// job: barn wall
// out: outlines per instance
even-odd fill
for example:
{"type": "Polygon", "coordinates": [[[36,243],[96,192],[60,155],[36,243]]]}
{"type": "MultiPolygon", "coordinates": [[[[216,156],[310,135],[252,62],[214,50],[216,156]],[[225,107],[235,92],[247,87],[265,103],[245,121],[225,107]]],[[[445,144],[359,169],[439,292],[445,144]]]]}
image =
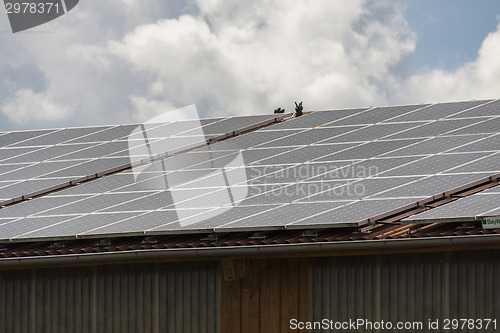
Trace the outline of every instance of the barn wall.
{"type": "Polygon", "coordinates": [[[219,265],[214,262],[191,262],[189,263],[165,263],[104,266],[0,271],[0,332],[43,332],[52,333],[115,332],[120,333],[135,332],[219,332],[219,265]]]}
{"type": "Polygon", "coordinates": [[[222,264],[221,295],[221,333],[271,333],[290,332],[289,325],[290,319],[295,318],[303,321],[309,319],[309,259],[297,259],[285,258],[279,259],[224,260],[222,264]]]}
{"type": "MultiPolygon", "coordinates": [[[[485,251],[430,253],[354,257],[333,257],[316,259],[311,262],[311,299],[312,321],[320,321],[325,318],[337,321],[345,321],[365,318],[373,322],[383,320],[395,323],[399,321],[419,321],[427,323],[428,319],[463,318],[475,319],[488,318],[497,318],[497,332],[500,327],[500,250],[485,251]]],[[[349,332],[375,332],[376,330],[357,329],[349,332]]],[[[495,332],[492,325],[489,330],[477,330],[477,332],[495,332]]],[[[439,329],[431,332],[451,332],[439,329]]],[[[313,332],[328,332],[328,330],[316,330],[313,332]]],[[[465,329],[459,332],[476,332],[465,329]]]]}

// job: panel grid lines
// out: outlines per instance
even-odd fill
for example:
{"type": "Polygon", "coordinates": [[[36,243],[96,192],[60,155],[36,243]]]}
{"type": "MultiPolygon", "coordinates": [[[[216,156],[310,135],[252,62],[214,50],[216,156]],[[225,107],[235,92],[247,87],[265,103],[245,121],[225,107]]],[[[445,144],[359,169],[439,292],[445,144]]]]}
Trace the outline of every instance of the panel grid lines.
{"type": "MultiPolygon", "coordinates": [[[[500,110],[495,109],[496,101],[473,101],[466,102],[351,109],[315,112],[279,123],[211,145],[207,148],[173,156],[146,166],[139,173],[131,169],[0,210],[0,239],[28,240],[67,237],[90,237],[137,234],[150,235],[169,233],[289,229],[363,225],[369,218],[486,177],[498,169],[495,165],[500,165],[500,110]],[[244,162],[241,166],[229,165],[239,153],[244,162]],[[459,116],[480,115],[476,118],[459,116]]],[[[128,136],[137,125],[0,133],[0,197],[5,197],[77,178],[129,163],[131,157],[148,156],[138,150],[130,152],[128,136]]],[[[274,114],[201,120],[202,128],[206,136],[228,133],[235,129],[276,117],[274,114]]],[[[175,138],[180,141],[199,136],[199,131],[176,123],[149,124],[152,144],[159,144],[175,138]],[[178,129],[170,137],[164,132],[170,128],[178,129]]],[[[133,143],[145,146],[138,135],[133,143]]]]}

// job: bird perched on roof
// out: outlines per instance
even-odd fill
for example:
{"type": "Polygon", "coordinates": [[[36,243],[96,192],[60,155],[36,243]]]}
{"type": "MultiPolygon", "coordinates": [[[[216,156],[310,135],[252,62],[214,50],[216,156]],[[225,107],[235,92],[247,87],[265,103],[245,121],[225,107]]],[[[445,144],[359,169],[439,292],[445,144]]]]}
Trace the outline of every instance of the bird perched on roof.
{"type": "Polygon", "coordinates": [[[298,105],[296,101],[295,104],[295,117],[298,117],[303,115],[303,114],[302,110],[303,112],[302,100],[298,105]]]}
{"type": "Polygon", "coordinates": [[[280,107],[274,110],[274,114],[284,113],[285,111],[285,109],[283,109],[280,107]]]}

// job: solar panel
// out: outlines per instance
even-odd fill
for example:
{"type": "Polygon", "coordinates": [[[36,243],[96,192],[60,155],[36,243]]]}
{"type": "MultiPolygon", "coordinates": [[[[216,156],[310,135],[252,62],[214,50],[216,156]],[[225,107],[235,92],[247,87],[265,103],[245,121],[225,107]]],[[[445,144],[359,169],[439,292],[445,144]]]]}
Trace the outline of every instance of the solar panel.
{"type": "MultiPolygon", "coordinates": [[[[164,208],[171,207],[174,203],[169,191],[160,191],[162,192],[150,193],[145,193],[145,195],[125,203],[122,203],[113,207],[105,208],[101,211],[106,212],[122,212],[145,211],[149,211],[164,208]]],[[[196,190],[190,191],[192,196],[199,195],[200,190],[196,190]]]]}
{"type": "Polygon", "coordinates": [[[420,140],[415,139],[413,140],[405,140],[383,141],[375,141],[362,144],[353,147],[334,154],[324,156],[315,160],[316,162],[323,161],[348,160],[357,159],[366,159],[375,157],[384,154],[420,141],[420,140]]]}
{"type": "Polygon", "coordinates": [[[407,106],[380,107],[363,112],[357,114],[350,117],[339,120],[334,122],[328,123],[328,126],[357,125],[364,124],[372,124],[388,120],[399,115],[418,109],[425,107],[427,105],[405,105],[407,106]]]}
{"type": "MultiPolygon", "coordinates": [[[[264,121],[271,120],[276,116],[273,115],[255,115],[257,116],[235,117],[229,118],[203,126],[203,132],[207,135],[213,135],[224,134],[232,131],[250,126],[264,121]]],[[[178,136],[188,136],[193,134],[195,132],[193,130],[185,132],[179,133],[178,136]]]]}
{"type": "MultiPolygon", "coordinates": [[[[258,131],[240,135],[230,140],[232,145],[236,147],[245,148],[253,146],[258,146],[262,144],[268,143],[272,146],[276,146],[273,142],[280,141],[286,141],[286,138],[292,135],[303,131],[301,130],[292,130],[272,131],[258,131]]],[[[221,144],[216,144],[212,147],[218,148],[221,144]]]]}
{"type": "Polygon", "coordinates": [[[436,120],[457,114],[457,113],[483,104],[489,101],[469,101],[467,102],[442,103],[431,105],[427,107],[421,109],[415,112],[411,112],[395,118],[391,119],[391,121],[401,122],[411,121],[436,120]]]}
{"type": "Polygon", "coordinates": [[[490,188],[480,192],[480,194],[485,194],[500,193],[500,186],[496,186],[491,188],[490,188]]]}
{"type": "Polygon", "coordinates": [[[500,125],[500,118],[472,118],[478,121],[477,123],[471,126],[450,132],[451,135],[477,134],[486,133],[498,133],[498,129],[500,125]]]}
{"type": "Polygon", "coordinates": [[[470,183],[488,177],[488,174],[481,173],[483,174],[468,174],[446,175],[434,175],[432,176],[409,181],[408,184],[374,195],[374,197],[379,198],[388,197],[386,198],[411,197],[416,197],[421,198],[430,197],[470,183]]]}
{"type": "Polygon", "coordinates": [[[500,172],[500,154],[496,153],[488,155],[490,153],[480,153],[487,157],[482,158],[472,162],[466,165],[455,167],[447,171],[447,173],[475,172],[494,172],[492,173],[500,172]]]}
{"type": "Polygon", "coordinates": [[[194,129],[199,129],[193,134],[199,135],[200,131],[200,125],[205,126],[223,120],[223,118],[214,118],[212,119],[191,120],[181,121],[174,121],[166,123],[146,123],[142,125],[143,126],[138,125],[139,128],[142,127],[141,131],[131,133],[126,139],[129,140],[136,140],[138,139],[143,140],[145,136],[149,139],[157,139],[174,136],[184,132],[190,131],[194,129]]]}
{"type": "MultiPolygon", "coordinates": [[[[206,146],[206,136],[193,136],[191,137],[174,137],[152,141],[149,141],[148,147],[146,149],[149,149],[153,154],[155,154],[167,152],[171,152],[176,150],[183,149],[187,146],[206,146]]],[[[143,152],[145,149],[142,149],[143,152]]]]}
{"type": "MultiPolygon", "coordinates": [[[[272,157],[259,159],[259,164],[264,165],[284,164],[297,163],[302,163],[308,161],[312,161],[321,157],[325,156],[357,146],[359,144],[353,143],[343,143],[339,144],[335,144],[311,146],[300,147],[292,150],[287,150],[282,154],[271,154],[272,157]]],[[[260,149],[251,151],[255,152],[259,155],[261,151],[260,149]]],[[[244,154],[245,163],[248,155],[244,154]]],[[[349,159],[354,159],[358,157],[350,157],[349,159]]]]}
{"type": "Polygon", "coordinates": [[[144,235],[144,231],[170,223],[176,223],[180,229],[181,228],[179,223],[177,214],[175,210],[166,210],[164,211],[153,211],[145,213],[140,213],[132,216],[132,218],[125,218],[116,223],[107,224],[81,233],[83,235],[100,235],[118,234],[126,232],[128,234],[138,233],[144,235]]]}
{"type": "Polygon", "coordinates": [[[256,165],[252,166],[245,166],[246,176],[247,180],[249,184],[253,184],[255,185],[280,182],[289,182],[285,179],[289,179],[294,177],[286,173],[286,170],[296,165],[297,164],[286,164],[284,165],[260,166],[256,165]],[[282,174],[275,174],[279,172],[282,174]]]}
{"type": "Polygon", "coordinates": [[[97,132],[110,128],[108,127],[83,127],[81,128],[69,128],[58,130],[53,131],[41,136],[24,141],[20,143],[12,144],[11,147],[26,146],[43,146],[60,144],[66,141],[71,140],[97,132]]]}
{"type": "Polygon", "coordinates": [[[129,163],[129,158],[106,158],[104,159],[98,159],[86,162],[83,160],[78,160],[79,164],[75,165],[76,163],[72,161],[52,162],[53,163],[66,163],[69,165],[74,165],[61,170],[50,173],[45,174],[42,178],[46,178],[67,177],[76,178],[88,175],[92,175],[96,173],[95,169],[103,171],[129,163]]]}
{"type": "Polygon", "coordinates": [[[119,141],[115,142],[110,142],[94,144],[88,144],[70,145],[75,148],[72,150],[68,149],[67,146],[58,146],[65,148],[61,148],[61,153],[52,159],[54,160],[70,160],[89,159],[102,157],[111,155],[116,152],[120,152],[124,151],[127,152],[124,156],[128,157],[128,146],[127,142],[123,141],[119,141]]]}
{"type": "MultiPolygon", "coordinates": [[[[94,194],[103,193],[109,191],[114,191],[119,192],[119,188],[124,188],[129,186],[133,186],[137,191],[144,190],[137,187],[137,186],[134,182],[134,177],[130,174],[114,174],[109,176],[99,178],[89,182],[79,185],[73,186],[57,193],[58,196],[65,195],[71,196],[75,195],[90,194],[94,194]]],[[[129,189],[124,192],[131,192],[129,189]]]]}
{"type": "Polygon", "coordinates": [[[474,221],[477,217],[494,216],[499,213],[500,194],[498,193],[484,194],[478,193],[449,203],[427,211],[412,216],[403,220],[403,222],[414,223],[454,222],[457,221],[474,221]]]}
{"type": "Polygon", "coordinates": [[[41,179],[27,180],[20,182],[16,182],[11,185],[0,188],[0,198],[15,198],[49,188],[53,186],[59,185],[65,183],[69,183],[69,179],[63,178],[59,178],[57,179],[41,179]]]}
{"type": "Polygon", "coordinates": [[[4,181],[2,174],[11,172],[12,171],[18,169],[20,169],[29,165],[31,164],[0,164],[0,181],[4,181]]]}
{"type": "Polygon", "coordinates": [[[34,138],[39,137],[45,134],[50,133],[55,131],[53,130],[35,130],[33,131],[26,131],[12,132],[4,134],[0,136],[0,147],[4,147],[8,146],[12,144],[16,144],[18,146],[22,145],[22,142],[34,138]]]}
{"type": "MultiPolygon", "coordinates": [[[[225,224],[233,223],[241,219],[255,216],[263,212],[278,207],[275,205],[263,205],[259,206],[238,206],[228,210],[222,210],[222,214],[217,214],[212,217],[190,225],[184,226],[177,224],[173,224],[155,228],[150,230],[151,232],[162,230],[181,230],[185,229],[187,230],[191,229],[200,230],[212,230],[215,228],[222,228],[225,224]]],[[[251,228],[251,225],[247,226],[251,228]]]]}
{"type": "MultiPolygon", "coordinates": [[[[181,170],[166,172],[160,172],[158,173],[154,172],[146,174],[144,173],[140,174],[138,178],[136,178],[136,182],[142,181],[144,179],[146,184],[152,182],[160,182],[163,180],[162,184],[166,183],[165,187],[173,188],[182,185],[186,186],[186,184],[195,183],[200,185],[193,185],[195,188],[200,187],[207,187],[213,186],[214,183],[209,180],[214,173],[219,169],[215,168],[212,169],[186,170],[181,170]],[[203,180],[208,179],[207,184],[203,184],[203,180]]],[[[141,183],[138,183],[139,187],[142,186],[141,183]]]]}
{"type": "MultiPolygon", "coordinates": [[[[230,194],[227,187],[219,187],[221,188],[198,189],[194,191],[185,191],[185,195],[181,196],[181,200],[175,200],[175,208],[179,210],[180,209],[207,208],[217,208],[222,207],[226,205],[231,204],[232,200],[230,194]],[[189,192],[192,192],[190,196],[189,192]]],[[[176,194],[172,189],[170,194],[174,195],[176,194]]]]}
{"type": "MultiPolygon", "coordinates": [[[[451,150],[451,152],[457,152],[453,148],[467,145],[463,147],[471,146],[471,143],[486,137],[486,135],[468,135],[466,136],[450,136],[434,137],[424,141],[415,144],[384,155],[388,157],[393,156],[401,156],[424,155],[435,154],[451,150]]],[[[464,149],[463,152],[475,152],[481,150],[468,149],[464,149]]],[[[458,148],[459,152],[460,148],[458,148]]]]}
{"type": "Polygon", "coordinates": [[[227,167],[222,170],[218,168],[199,170],[182,170],[169,173],[166,175],[168,184],[168,188],[183,189],[197,189],[219,187],[223,184],[226,186],[226,179],[223,178],[233,179],[232,185],[235,185],[240,182],[246,182],[249,180],[245,176],[247,171],[244,167],[234,168],[227,167]],[[238,178],[237,175],[242,175],[243,177],[238,178]]]}
{"type": "Polygon", "coordinates": [[[78,235],[83,232],[119,221],[128,217],[135,216],[131,213],[114,213],[112,214],[96,214],[80,216],[75,218],[71,217],[68,219],[61,218],[62,221],[57,224],[51,224],[44,227],[32,228],[31,231],[16,235],[11,237],[16,239],[29,238],[49,238],[73,235],[78,235]]]}
{"type": "Polygon", "coordinates": [[[360,114],[370,109],[371,108],[357,108],[353,109],[343,109],[337,110],[321,111],[315,112],[309,115],[309,118],[305,119],[304,123],[310,122],[310,127],[323,126],[327,126],[329,124],[341,119],[360,114]]]}
{"type": "MultiPolygon", "coordinates": [[[[500,215],[500,207],[497,206],[497,208],[481,213],[479,214],[484,215],[480,217],[496,217],[500,215]]],[[[493,199],[492,201],[494,201],[493,199]]]]}
{"type": "Polygon", "coordinates": [[[264,227],[283,227],[283,221],[288,224],[298,221],[316,214],[324,213],[345,204],[345,202],[323,202],[319,203],[315,202],[313,203],[297,203],[286,205],[273,207],[258,214],[249,217],[243,218],[237,221],[216,228],[217,231],[234,231],[251,227],[258,229],[264,227]]]}
{"type": "Polygon", "coordinates": [[[28,233],[30,233],[36,230],[49,227],[52,227],[52,230],[57,228],[61,222],[74,217],[66,216],[54,216],[50,217],[30,217],[13,221],[0,226],[1,233],[0,234],[0,239],[5,240],[28,233]]]}
{"type": "MultiPolygon", "coordinates": [[[[430,156],[389,171],[384,172],[380,175],[387,176],[396,176],[419,175],[430,175],[450,170],[456,166],[471,162],[477,159],[487,156],[490,153],[472,153],[468,154],[445,154],[430,156]]],[[[461,172],[457,170],[456,172],[461,172]]]]}
{"type": "Polygon", "coordinates": [[[270,157],[281,155],[283,153],[289,152],[289,148],[263,148],[261,149],[249,149],[242,152],[244,160],[246,165],[253,165],[264,164],[263,161],[270,157]]]}
{"type": "Polygon", "coordinates": [[[343,135],[335,137],[331,139],[320,142],[320,144],[327,143],[352,142],[361,141],[371,141],[383,138],[392,134],[412,128],[420,125],[424,123],[398,123],[396,124],[377,124],[353,131],[343,135]]]}
{"type": "Polygon", "coordinates": [[[181,121],[169,123],[159,126],[156,124],[145,124],[137,128],[141,129],[135,133],[136,127],[133,133],[129,134],[128,139],[139,139],[143,140],[146,136],[149,139],[158,139],[173,136],[183,132],[189,131],[195,128],[200,129],[200,121],[196,120],[188,120],[184,121],[181,121]]]}
{"type": "Polygon", "coordinates": [[[359,161],[360,160],[348,161],[324,162],[333,166],[328,172],[320,173],[321,169],[317,171],[314,168],[313,171],[319,174],[308,179],[311,181],[331,180],[340,179],[350,179],[374,177],[385,171],[407,164],[420,158],[421,157],[413,157],[382,158],[375,158],[359,161]],[[337,169],[336,166],[342,166],[337,169]],[[343,162],[347,164],[342,165],[343,162]]]}
{"type": "MultiPolygon", "coordinates": [[[[25,167],[11,171],[12,172],[5,173],[0,176],[2,180],[20,180],[20,181],[32,178],[36,178],[45,175],[54,173],[57,170],[65,169],[75,164],[74,162],[68,161],[61,161],[59,162],[49,162],[37,163],[31,164],[25,167]]],[[[47,178],[57,178],[56,177],[44,177],[47,178]]]]}
{"type": "Polygon", "coordinates": [[[71,140],[66,141],[66,143],[81,143],[102,142],[111,141],[117,139],[122,138],[126,139],[129,134],[138,126],[136,125],[124,125],[118,126],[110,127],[100,131],[96,132],[71,140]]]}
{"type": "Polygon", "coordinates": [[[35,200],[22,202],[16,205],[11,206],[7,209],[0,209],[0,218],[13,218],[26,217],[35,214],[43,214],[44,211],[59,207],[77,201],[88,198],[88,196],[75,196],[68,197],[70,196],[61,197],[53,196],[42,197],[35,200]]]}
{"type": "Polygon", "coordinates": [[[308,196],[300,200],[309,202],[324,201],[351,200],[358,200],[367,198],[373,196],[378,196],[377,193],[383,192],[412,182],[422,178],[419,177],[401,177],[397,178],[373,178],[359,179],[345,182],[340,186],[330,186],[330,182],[322,182],[318,187],[325,190],[316,194],[312,193],[308,196]]]}
{"type": "MultiPolygon", "coordinates": [[[[323,143],[322,141],[330,138],[340,136],[348,132],[355,131],[363,126],[344,126],[346,127],[326,128],[316,128],[308,130],[295,134],[276,140],[262,144],[257,146],[258,148],[265,147],[273,147],[294,146],[298,146],[307,145],[320,142],[323,143]]],[[[353,141],[361,141],[359,140],[350,140],[353,141]]]]}
{"type": "Polygon", "coordinates": [[[42,215],[46,216],[51,215],[85,214],[99,211],[126,202],[145,196],[149,193],[146,192],[138,192],[134,193],[106,193],[91,197],[75,197],[81,200],[73,202],[67,205],[58,206],[52,209],[40,213],[35,215],[42,215]]]}
{"type": "MultiPolygon", "coordinates": [[[[213,232],[216,225],[221,227],[221,223],[225,223],[225,219],[220,218],[223,213],[229,212],[236,215],[240,209],[245,207],[238,207],[237,211],[235,207],[218,207],[210,210],[200,209],[191,209],[187,210],[179,209],[176,210],[177,214],[183,217],[173,222],[169,222],[165,224],[146,231],[146,234],[153,234],[167,232],[213,232]],[[221,219],[217,220],[211,220],[216,217],[221,219]]],[[[258,207],[254,206],[254,212],[257,210],[264,210],[270,208],[270,206],[265,207],[258,207]]],[[[235,219],[239,219],[236,216],[235,219]]]]}
{"type": "Polygon", "coordinates": [[[482,105],[479,107],[452,115],[451,114],[450,118],[477,117],[494,116],[496,116],[500,114],[500,100],[497,100],[492,102],[482,105]]]}
{"type": "Polygon", "coordinates": [[[15,181],[0,181],[0,188],[6,187],[13,184],[18,183],[15,181]]]}
{"type": "Polygon", "coordinates": [[[287,203],[299,200],[311,195],[313,195],[327,190],[331,188],[341,187],[343,185],[347,182],[340,180],[335,181],[323,182],[305,182],[289,184],[277,184],[260,186],[256,187],[252,185],[249,190],[249,195],[238,205],[243,206],[251,205],[274,204],[287,203]]]}
{"type": "Polygon", "coordinates": [[[29,148],[25,148],[31,150],[21,155],[18,154],[6,160],[2,161],[2,163],[22,163],[39,162],[53,159],[54,160],[61,160],[60,156],[68,154],[87,148],[91,146],[91,144],[78,144],[74,145],[62,145],[45,147],[29,148]]]}
{"type": "Polygon", "coordinates": [[[0,219],[0,229],[2,225],[6,224],[15,220],[16,219],[10,218],[11,219],[7,218],[3,218],[5,219],[0,219]]]}
{"type": "Polygon", "coordinates": [[[476,138],[476,139],[480,138],[482,140],[475,140],[470,143],[450,150],[450,152],[467,152],[490,151],[496,151],[500,150],[500,135],[496,134],[492,136],[488,135],[475,135],[463,136],[466,137],[476,138]]]}
{"type": "MultiPolygon", "coordinates": [[[[480,110],[484,101],[474,102],[403,106],[315,112],[185,153],[172,156],[148,165],[87,182],[26,202],[0,209],[0,238],[34,239],[85,236],[141,235],[169,233],[259,230],[363,225],[369,218],[488,176],[498,162],[497,137],[474,132],[480,128],[492,128],[496,124],[487,118],[453,119],[435,121],[473,107],[480,110]],[[442,153],[454,149],[465,149],[465,154],[442,153]],[[240,152],[245,162],[241,165],[233,162],[240,152]],[[5,234],[1,225],[10,225],[5,234]]],[[[14,140],[10,148],[0,148],[0,198],[21,195],[87,175],[128,164],[132,155],[138,160],[150,155],[149,151],[142,149],[130,149],[128,142],[145,145],[144,133],[156,153],[195,142],[203,143],[203,133],[209,136],[227,133],[263,120],[273,119],[274,115],[201,120],[202,133],[197,121],[145,124],[143,132],[134,125],[118,126],[89,129],[68,129],[19,135],[22,142],[14,140]]]]}
{"type": "Polygon", "coordinates": [[[394,209],[399,208],[414,203],[414,199],[408,198],[410,199],[386,199],[380,200],[372,199],[355,201],[326,212],[309,217],[293,223],[287,227],[287,229],[309,227],[328,227],[332,225],[345,226],[362,225],[367,224],[367,219],[390,211],[394,209]]]}
{"type": "MultiPolygon", "coordinates": [[[[209,169],[220,168],[226,164],[234,160],[238,154],[238,152],[224,151],[219,152],[217,151],[207,155],[203,153],[187,153],[182,155],[174,156],[170,159],[165,160],[164,166],[165,165],[164,169],[168,171],[175,171],[184,168],[188,170],[209,169]]],[[[242,156],[246,156],[244,150],[242,156]]],[[[245,162],[247,161],[245,158],[245,162]]]]}
{"type": "Polygon", "coordinates": [[[343,169],[353,164],[356,161],[337,161],[335,162],[309,163],[276,165],[272,166],[265,166],[261,167],[257,166],[247,168],[247,178],[249,183],[254,184],[265,184],[288,183],[293,183],[309,179],[318,180],[327,180],[342,179],[349,171],[343,172],[343,169]]]}
{"type": "Polygon", "coordinates": [[[15,162],[9,162],[9,159],[11,159],[14,157],[38,150],[35,148],[0,148],[0,163],[17,163],[15,162]]]}
{"type": "Polygon", "coordinates": [[[369,109],[366,108],[359,109],[346,109],[340,110],[322,111],[318,111],[313,113],[307,114],[297,118],[292,118],[284,122],[274,125],[271,127],[263,128],[262,131],[272,130],[291,129],[307,129],[328,124],[330,123],[346,117],[352,116],[365,111],[369,109]]]}
{"type": "MultiPolygon", "coordinates": [[[[412,138],[431,137],[445,134],[464,127],[481,121],[481,119],[456,119],[452,120],[440,120],[430,123],[426,124],[389,136],[385,139],[401,139],[412,138]]],[[[473,133],[462,133],[460,134],[475,134],[473,133]]],[[[458,136],[460,133],[456,133],[458,136]]]]}
{"type": "Polygon", "coordinates": [[[166,171],[174,171],[186,168],[193,169],[208,169],[223,165],[224,162],[228,162],[235,157],[238,151],[211,151],[210,147],[204,151],[194,151],[177,155],[171,156],[165,159],[154,162],[148,165],[148,169],[166,171]]]}

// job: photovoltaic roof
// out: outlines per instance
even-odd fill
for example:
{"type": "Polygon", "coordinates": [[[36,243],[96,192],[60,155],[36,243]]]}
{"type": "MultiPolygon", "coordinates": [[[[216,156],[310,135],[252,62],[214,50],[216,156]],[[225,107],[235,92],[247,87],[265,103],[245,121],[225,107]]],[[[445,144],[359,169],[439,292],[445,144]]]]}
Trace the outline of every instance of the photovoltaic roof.
{"type": "Polygon", "coordinates": [[[444,205],[407,218],[402,221],[412,223],[456,222],[467,222],[472,221],[486,217],[500,216],[500,188],[495,187],[457,200],[444,205]]]}
{"type": "MultiPolygon", "coordinates": [[[[412,205],[419,201],[499,173],[500,103],[489,100],[478,101],[319,111],[273,124],[274,115],[206,119],[201,121],[202,132],[189,121],[149,124],[146,141],[142,132],[133,132],[141,125],[130,125],[9,132],[0,134],[0,200],[8,205],[0,210],[0,240],[12,241],[174,233],[243,231],[363,226],[377,216],[412,205]],[[149,158],[152,150],[162,149],[172,143],[177,148],[186,142],[216,138],[267,121],[260,129],[174,155],[165,155],[140,166],[140,172],[122,166],[149,158]],[[30,195],[48,189],[54,189],[28,201],[30,195]],[[104,177],[96,177],[105,170],[115,170],[104,177]],[[86,181],[81,177],[93,176],[86,181]]],[[[464,198],[415,216],[424,216],[469,198],[464,198]]],[[[470,196],[484,198],[494,198],[493,193],[470,196]]]]}

